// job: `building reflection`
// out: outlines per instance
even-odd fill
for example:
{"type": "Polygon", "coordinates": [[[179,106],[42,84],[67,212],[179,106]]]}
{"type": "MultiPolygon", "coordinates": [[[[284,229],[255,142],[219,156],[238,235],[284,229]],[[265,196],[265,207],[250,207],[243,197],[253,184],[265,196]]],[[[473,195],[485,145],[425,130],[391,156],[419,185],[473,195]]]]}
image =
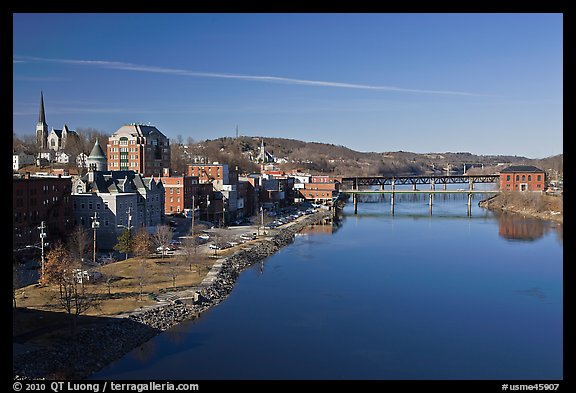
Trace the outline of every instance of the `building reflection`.
{"type": "Polygon", "coordinates": [[[511,240],[529,241],[533,241],[541,237],[546,233],[550,225],[546,222],[538,219],[526,218],[520,215],[503,212],[498,214],[499,222],[499,235],[504,238],[511,240]]]}
{"type": "Polygon", "coordinates": [[[325,219],[320,223],[309,225],[303,229],[300,233],[305,234],[330,235],[334,233],[342,226],[342,222],[339,216],[335,216],[334,218],[330,219],[325,219]]]}

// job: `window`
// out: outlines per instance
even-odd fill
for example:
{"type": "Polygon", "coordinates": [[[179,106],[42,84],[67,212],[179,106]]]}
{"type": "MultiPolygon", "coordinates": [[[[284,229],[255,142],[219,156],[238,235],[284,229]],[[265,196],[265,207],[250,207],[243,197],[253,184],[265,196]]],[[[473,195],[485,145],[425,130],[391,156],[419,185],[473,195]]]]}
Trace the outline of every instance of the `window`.
{"type": "Polygon", "coordinates": [[[531,175],[528,175],[528,181],[531,181],[531,175]]]}
{"type": "Polygon", "coordinates": [[[519,175],[516,175],[516,181],[519,181],[520,179],[519,175]]]}
{"type": "Polygon", "coordinates": [[[510,181],[510,175],[507,175],[506,180],[509,181],[510,181]]]}
{"type": "Polygon", "coordinates": [[[522,175],[522,181],[525,181],[526,180],[525,175],[522,175]]]}
{"type": "Polygon", "coordinates": [[[541,181],[541,175],[537,175],[537,181],[541,181]]]}

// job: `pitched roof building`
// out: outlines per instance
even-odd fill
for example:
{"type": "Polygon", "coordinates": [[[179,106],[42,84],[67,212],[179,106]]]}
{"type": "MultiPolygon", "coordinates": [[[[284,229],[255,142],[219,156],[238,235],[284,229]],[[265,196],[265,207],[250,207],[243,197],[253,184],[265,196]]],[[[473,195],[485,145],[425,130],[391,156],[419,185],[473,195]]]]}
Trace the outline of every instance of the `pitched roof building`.
{"type": "Polygon", "coordinates": [[[80,225],[87,229],[91,229],[92,218],[96,215],[100,224],[97,233],[98,248],[111,249],[117,241],[117,237],[127,226],[135,230],[144,227],[151,231],[158,225],[162,223],[164,216],[164,208],[165,192],[162,182],[152,177],[145,177],[132,171],[89,171],[86,175],[75,180],[72,185],[72,208],[75,225],[80,225]]]}
{"type": "Polygon", "coordinates": [[[500,189],[504,191],[543,191],[545,188],[545,183],[546,177],[544,171],[534,166],[524,165],[513,165],[515,166],[510,166],[500,171],[500,189]]]}

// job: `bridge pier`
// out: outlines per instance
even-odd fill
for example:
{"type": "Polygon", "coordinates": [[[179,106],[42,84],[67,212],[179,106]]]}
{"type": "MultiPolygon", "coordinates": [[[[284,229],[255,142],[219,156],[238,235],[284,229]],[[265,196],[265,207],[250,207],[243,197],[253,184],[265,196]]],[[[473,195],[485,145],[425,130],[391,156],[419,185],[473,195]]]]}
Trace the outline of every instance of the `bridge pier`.
{"type": "Polygon", "coordinates": [[[413,183],[413,191],[416,191],[417,189],[417,187],[416,183],[413,183]]]}
{"type": "Polygon", "coordinates": [[[472,199],[472,193],[468,193],[468,196],[467,211],[469,217],[471,215],[472,199]]]}
{"type": "Polygon", "coordinates": [[[380,186],[380,190],[383,191],[385,190],[384,183],[381,183],[380,186]]]}
{"type": "Polygon", "coordinates": [[[354,210],[354,214],[357,215],[357,213],[358,199],[357,194],[353,194],[353,200],[354,210]]]}
{"type": "Polygon", "coordinates": [[[443,184],[443,190],[447,190],[447,184],[445,181],[443,184]]]}
{"type": "Polygon", "coordinates": [[[433,179],[431,182],[431,190],[435,190],[435,183],[433,179]]]}
{"type": "Polygon", "coordinates": [[[474,180],[471,178],[469,181],[469,189],[472,190],[474,189],[474,180]]]}

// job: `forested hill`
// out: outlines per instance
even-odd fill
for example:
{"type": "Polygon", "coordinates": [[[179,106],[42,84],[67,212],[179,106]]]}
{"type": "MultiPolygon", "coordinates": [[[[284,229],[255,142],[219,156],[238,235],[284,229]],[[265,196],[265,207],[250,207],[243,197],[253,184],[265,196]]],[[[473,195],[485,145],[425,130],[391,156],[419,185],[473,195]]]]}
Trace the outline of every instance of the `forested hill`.
{"type": "MultiPolygon", "coordinates": [[[[415,153],[403,151],[387,152],[359,152],[343,146],[324,143],[310,142],[284,138],[272,138],[264,137],[265,149],[275,157],[277,166],[286,171],[298,169],[316,174],[344,175],[351,176],[429,174],[446,174],[448,167],[451,174],[462,174],[466,163],[467,173],[493,173],[505,165],[516,164],[534,165],[546,170],[550,168],[562,172],[563,162],[563,154],[537,160],[519,156],[497,155],[474,155],[467,152],[415,153]]],[[[238,167],[240,171],[249,172],[257,171],[260,167],[251,160],[259,154],[262,137],[241,136],[236,138],[227,137],[186,144],[172,143],[173,163],[176,167],[186,164],[191,156],[204,156],[211,162],[217,161],[227,163],[233,168],[238,167]]]]}

